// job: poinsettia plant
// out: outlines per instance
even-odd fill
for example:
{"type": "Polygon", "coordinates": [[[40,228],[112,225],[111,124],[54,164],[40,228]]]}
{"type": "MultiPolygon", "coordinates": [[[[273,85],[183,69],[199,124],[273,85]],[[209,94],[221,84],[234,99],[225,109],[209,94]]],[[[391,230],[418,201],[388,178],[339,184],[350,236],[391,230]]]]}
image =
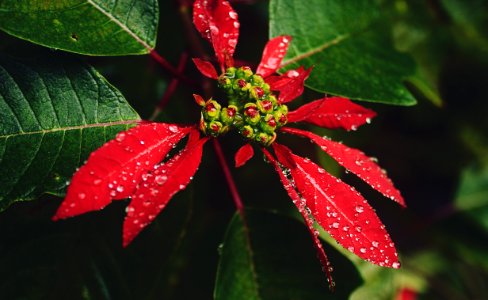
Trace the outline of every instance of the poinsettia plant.
{"type": "MultiPolygon", "coordinates": [[[[304,83],[313,69],[301,67],[278,74],[285,55],[293,37],[285,35],[274,37],[265,46],[261,60],[255,72],[248,66],[237,66],[233,58],[239,35],[239,17],[227,0],[196,0],[193,5],[193,22],[199,33],[212,45],[220,72],[215,69],[212,62],[199,58],[192,59],[203,75],[213,80],[225,96],[221,98],[205,97],[194,94],[195,101],[201,108],[201,118],[192,125],[143,121],[131,129],[118,133],[116,137],[91,154],[88,160],[73,176],[65,198],[54,217],[55,221],[103,208],[114,200],[130,198],[123,226],[123,246],[129,245],[140,232],[154,220],[176,193],[186,188],[200,165],[204,145],[211,139],[219,150],[217,138],[225,134],[241,134],[244,145],[235,153],[235,166],[240,167],[253,157],[255,147],[260,150],[277,173],[282,184],[305,221],[330,282],[329,263],[314,226],[315,221],[343,247],[363,259],[381,266],[399,268],[398,256],[391,238],[374,210],[354,188],[330,174],[319,165],[294,153],[278,141],[281,134],[290,134],[310,140],[345,168],[385,196],[405,207],[403,197],[376,162],[362,152],[308,131],[289,126],[295,123],[306,123],[330,129],[356,130],[360,126],[370,122],[376,113],[345,98],[327,96],[303,105],[291,112],[286,105],[304,92],[304,83]],[[172,149],[178,146],[188,136],[183,148],[176,153],[172,149]]],[[[245,213],[239,198],[235,203],[241,215],[245,213]]]]}

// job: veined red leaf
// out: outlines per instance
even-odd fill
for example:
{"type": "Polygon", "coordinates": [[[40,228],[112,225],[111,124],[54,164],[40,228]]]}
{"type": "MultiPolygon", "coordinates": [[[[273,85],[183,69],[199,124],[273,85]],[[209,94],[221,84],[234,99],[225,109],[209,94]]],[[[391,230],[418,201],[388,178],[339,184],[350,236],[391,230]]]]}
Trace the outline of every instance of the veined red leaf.
{"type": "Polygon", "coordinates": [[[240,25],[237,14],[226,0],[195,0],[194,5],[193,18],[195,26],[202,36],[212,43],[216,56],[222,69],[224,65],[231,66],[233,65],[233,61],[232,57],[234,53],[238,38],[240,25]]]}
{"type": "Polygon", "coordinates": [[[399,191],[394,187],[393,183],[386,175],[384,170],[380,168],[376,162],[359,150],[352,148],[350,148],[340,143],[321,137],[310,132],[298,129],[286,127],[287,128],[282,128],[282,131],[297,135],[306,137],[310,139],[333,158],[341,165],[351,172],[355,174],[360,178],[385,196],[397,202],[402,206],[406,206],[404,200],[399,191]]]}
{"type": "Polygon", "coordinates": [[[132,197],[131,201],[127,208],[127,214],[124,221],[123,230],[123,244],[125,248],[147,225],[151,223],[154,219],[167,204],[172,197],[179,191],[184,189],[189,183],[196,172],[201,161],[203,145],[208,139],[207,137],[196,141],[193,137],[198,136],[198,133],[191,136],[185,148],[165,163],[157,165],[154,169],[144,175],[132,197]]]}
{"type": "Polygon", "coordinates": [[[155,164],[159,163],[172,148],[177,143],[190,131],[191,127],[172,124],[146,122],[128,130],[117,134],[116,138],[106,143],[100,148],[92,153],[86,163],[74,174],[66,196],[53,219],[55,220],[70,217],[91,211],[102,209],[113,200],[126,198],[132,194],[143,173],[152,168],[155,164]]]}
{"type": "Polygon", "coordinates": [[[291,36],[278,36],[268,41],[264,49],[261,61],[257,69],[256,73],[263,77],[267,77],[276,72],[277,69],[279,68],[288,48],[288,46],[291,40],[291,36]]]}
{"type": "MultiPolygon", "coordinates": [[[[395,248],[384,226],[377,216],[373,209],[355,189],[329,174],[322,168],[309,160],[296,155],[292,154],[297,167],[289,170],[297,190],[305,200],[305,204],[311,211],[316,221],[340,244],[349,251],[366,260],[381,266],[399,268],[400,266],[395,248]]],[[[275,147],[279,162],[282,155],[280,147],[275,147]]]]}
{"type": "Polygon", "coordinates": [[[244,165],[247,161],[253,157],[254,153],[254,152],[253,148],[251,144],[247,143],[238,150],[235,155],[235,165],[236,167],[240,167],[244,165]]]}
{"type": "Polygon", "coordinates": [[[217,72],[214,67],[210,62],[198,58],[194,58],[192,59],[197,68],[204,76],[214,79],[218,79],[218,75],[217,72]]]}
{"type": "Polygon", "coordinates": [[[306,209],[304,201],[297,192],[294,185],[290,180],[285,174],[284,171],[273,156],[265,149],[263,147],[263,152],[268,160],[274,166],[275,170],[278,174],[283,185],[288,194],[298,209],[303,218],[310,233],[316,250],[324,271],[326,274],[329,285],[332,290],[334,286],[333,281],[329,267],[330,265],[328,258],[317,235],[315,233],[315,229],[313,226],[313,221],[309,215],[308,211],[306,209]]]}
{"type": "Polygon", "coordinates": [[[271,76],[266,78],[265,80],[270,86],[271,90],[279,92],[278,101],[281,103],[286,103],[291,101],[298,97],[303,93],[304,89],[304,82],[308,77],[312,69],[312,67],[306,70],[302,66],[295,70],[290,70],[280,76],[271,76]]]}
{"type": "Polygon", "coordinates": [[[326,97],[314,101],[301,106],[301,107],[294,111],[288,113],[288,122],[299,122],[301,121],[313,124],[319,126],[332,129],[341,128],[348,130],[355,130],[360,126],[366,123],[369,123],[372,118],[376,116],[375,112],[371,110],[354,103],[348,99],[340,97],[326,97]]]}

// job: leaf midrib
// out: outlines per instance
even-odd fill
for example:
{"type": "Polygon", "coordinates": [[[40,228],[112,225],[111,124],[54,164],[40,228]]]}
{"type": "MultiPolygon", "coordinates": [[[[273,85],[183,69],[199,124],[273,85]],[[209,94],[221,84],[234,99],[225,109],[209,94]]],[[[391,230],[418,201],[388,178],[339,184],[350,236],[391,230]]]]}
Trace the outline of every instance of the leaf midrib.
{"type": "Polygon", "coordinates": [[[152,47],[143,40],[135,33],[123,23],[109,12],[104,9],[92,0],[86,0],[88,4],[92,5],[92,6],[106,16],[126,32],[145,48],[150,51],[154,50],[153,49],[152,47]]]}
{"type": "Polygon", "coordinates": [[[102,123],[90,124],[86,124],[75,126],[62,127],[49,129],[41,130],[26,132],[23,131],[18,133],[4,135],[0,135],[0,139],[3,138],[8,138],[12,137],[29,135],[40,134],[45,134],[54,132],[74,130],[84,129],[89,128],[104,127],[120,125],[125,125],[138,123],[141,120],[137,119],[133,119],[135,120],[121,121],[108,122],[102,123]]]}

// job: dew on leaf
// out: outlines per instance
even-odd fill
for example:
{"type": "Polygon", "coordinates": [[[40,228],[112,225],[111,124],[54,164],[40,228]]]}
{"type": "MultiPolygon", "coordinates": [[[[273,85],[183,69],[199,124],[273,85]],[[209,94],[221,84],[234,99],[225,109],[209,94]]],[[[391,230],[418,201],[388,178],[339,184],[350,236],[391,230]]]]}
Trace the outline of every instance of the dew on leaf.
{"type": "Polygon", "coordinates": [[[82,200],[86,198],[86,194],[84,193],[79,193],[78,195],[78,199],[82,200]]]}

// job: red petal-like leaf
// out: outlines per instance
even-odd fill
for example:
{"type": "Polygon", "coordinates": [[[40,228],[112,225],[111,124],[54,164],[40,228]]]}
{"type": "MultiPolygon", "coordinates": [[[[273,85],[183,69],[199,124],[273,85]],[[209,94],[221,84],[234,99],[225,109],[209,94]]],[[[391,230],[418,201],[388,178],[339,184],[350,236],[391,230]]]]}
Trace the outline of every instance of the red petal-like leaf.
{"type": "Polygon", "coordinates": [[[406,206],[404,200],[399,191],[394,186],[391,180],[386,176],[385,171],[380,168],[375,161],[375,160],[367,156],[362,152],[356,149],[348,147],[342,144],[319,136],[307,131],[286,127],[288,128],[282,128],[282,131],[309,138],[320,147],[340,164],[348,170],[356,175],[375,189],[380,192],[385,196],[397,202],[402,206],[406,206]]]}
{"type": "MultiPolygon", "coordinates": [[[[183,189],[188,185],[199,166],[201,161],[203,145],[209,138],[205,138],[195,141],[195,138],[190,138],[185,148],[166,163],[157,165],[155,168],[143,176],[142,181],[138,184],[137,189],[132,196],[132,200],[127,208],[127,213],[123,227],[123,244],[125,248],[147,225],[151,223],[154,219],[167,204],[174,194],[183,189]]],[[[192,136],[198,136],[198,132],[192,136]]]]}
{"type": "Polygon", "coordinates": [[[193,61],[197,68],[204,76],[214,79],[218,79],[218,75],[217,72],[214,67],[210,62],[197,58],[193,58],[193,61]]]}
{"type": "Polygon", "coordinates": [[[298,209],[305,221],[308,229],[312,237],[318,256],[323,268],[324,272],[326,273],[330,288],[333,289],[334,286],[333,281],[331,274],[330,264],[327,256],[324,250],[313,225],[313,221],[310,217],[308,212],[305,208],[304,202],[300,196],[297,192],[292,182],[286,176],[283,169],[280,166],[274,157],[264,148],[263,151],[268,160],[272,163],[275,169],[278,174],[283,185],[288,194],[298,209]]]}
{"type": "Polygon", "coordinates": [[[281,103],[286,103],[291,101],[298,97],[303,93],[304,89],[304,82],[308,77],[312,69],[312,67],[306,70],[302,67],[295,70],[290,70],[280,76],[271,76],[266,78],[265,80],[270,86],[271,90],[280,92],[279,93],[278,101],[281,103]]]}
{"type": "Polygon", "coordinates": [[[142,123],[135,127],[117,134],[116,138],[108,142],[91,154],[87,162],[74,174],[66,196],[53,219],[55,220],[75,216],[90,211],[99,210],[103,208],[113,200],[126,198],[132,194],[142,175],[162,160],[167,153],[190,131],[191,127],[182,126],[174,124],[156,123],[142,123]]]}
{"type": "MultiPolygon", "coordinates": [[[[322,168],[309,160],[293,154],[292,155],[297,167],[290,170],[296,189],[305,200],[304,204],[310,209],[316,221],[340,244],[351,252],[364,259],[380,266],[400,268],[395,248],[384,226],[377,216],[373,209],[355,189],[329,174],[322,168]]],[[[280,147],[274,147],[279,161],[282,153],[280,147]]]]}
{"type": "Polygon", "coordinates": [[[256,73],[263,77],[267,77],[276,72],[276,70],[280,67],[282,60],[286,53],[289,44],[291,40],[291,36],[278,36],[268,41],[264,49],[261,61],[257,69],[256,73]]]}
{"type": "Polygon", "coordinates": [[[243,146],[236,152],[235,157],[235,165],[236,167],[240,167],[244,165],[247,161],[253,157],[254,153],[254,151],[252,145],[248,143],[243,146]]]}
{"type": "Polygon", "coordinates": [[[238,38],[240,25],[237,14],[226,0],[195,0],[194,5],[193,18],[195,26],[202,36],[212,43],[216,56],[222,69],[224,65],[231,66],[233,65],[232,57],[234,53],[238,38]]]}
{"type": "Polygon", "coordinates": [[[360,126],[371,121],[371,118],[377,116],[375,112],[352,102],[348,99],[340,97],[333,97],[329,98],[325,97],[304,105],[288,114],[288,122],[299,122],[301,121],[313,124],[319,126],[332,129],[341,128],[348,130],[355,130],[360,126]]]}

